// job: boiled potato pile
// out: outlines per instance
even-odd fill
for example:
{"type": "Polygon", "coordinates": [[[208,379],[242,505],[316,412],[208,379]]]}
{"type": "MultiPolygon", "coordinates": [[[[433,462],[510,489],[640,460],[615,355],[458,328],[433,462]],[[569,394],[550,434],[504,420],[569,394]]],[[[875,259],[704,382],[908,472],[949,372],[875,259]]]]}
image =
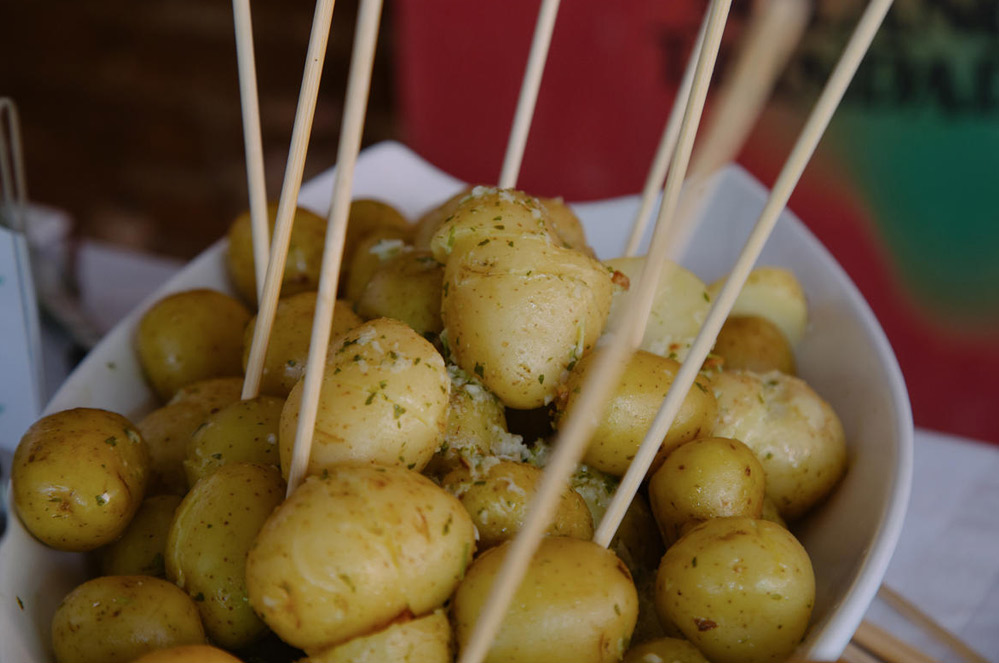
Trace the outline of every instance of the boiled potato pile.
{"type": "MultiPolygon", "coordinates": [[[[644,258],[597,261],[575,216],[560,199],[537,199],[521,192],[476,186],[453,197],[412,225],[386,203],[357,200],[352,207],[341,284],[321,387],[312,453],[305,481],[285,500],[285,487],[301,401],[325,220],[299,209],[258,399],[239,400],[256,306],[248,214],[237,219],[229,233],[228,271],[243,301],[206,289],[177,293],[155,303],[139,324],[136,346],[143,370],[164,404],[134,425],[118,414],[85,408],[61,412],[36,422],[20,442],[13,468],[15,506],[26,527],[45,544],[67,551],[97,551],[104,574],[66,596],[52,623],[53,650],[59,663],[234,661],[279,637],[291,650],[275,660],[452,662],[467,640],[540,480],[550,449],[550,433],[573,414],[605,328],[621,316],[630,278],[639,275],[644,258]]],[[[619,480],[625,473],[689,349],[717,288],[677,265],[668,265],[657,287],[654,312],[639,351],[632,357],[488,655],[488,660],[518,663],[648,661],[749,663],[784,660],[805,636],[815,595],[809,557],[784,524],[801,516],[833,489],[846,467],[844,433],[833,410],[795,373],[794,347],[807,328],[807,302],[793,274],[774,268],[757,269],[683,405],[609,551],[590,541],[619,480]]]]}

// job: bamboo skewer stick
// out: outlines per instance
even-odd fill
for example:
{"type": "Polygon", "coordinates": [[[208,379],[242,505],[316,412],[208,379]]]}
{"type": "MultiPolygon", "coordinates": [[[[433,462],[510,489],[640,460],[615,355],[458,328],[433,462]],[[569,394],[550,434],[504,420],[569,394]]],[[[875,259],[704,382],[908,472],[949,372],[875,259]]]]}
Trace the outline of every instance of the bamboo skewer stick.
{"type": "Polygon", "coordinates": [[[960,655],[967,661],[974,663],[988,663],[987,659],[969,646],[957,636],[944,627],[906,598],[883,583],[878,592],[878,597],[911,622],[919,627],[960,655]]]}
{"type": "Polygon", "coordinates": [[[334,0],[318,0],[314,16],[287,163],[279,201],[273,238],[264,282],[263,297],[259,299],[257,320],[253,335],[241,397],[245,399],[257,397],[270,334],[273,324],[285,266],[296,205],[302,179],[309,138],[311,131],[320,80],[328,42],[334,4],[334,0]]]}
{"type": "Polygon", "coordinates": [[[237,58],[246,164],[254,264],[255,268],[256,288],[258,302],[262,300],[269,253],[269,235],[263,155],[251,15],[249,0],[233,0],[237,58]]]}
{"type": "Polygon", "coordinates": [[[880,659],[870,654],[852,642],[847,644],[840,659],[840,663],[884,663],[880,659]]]}
{"type": "Polygon", "coordinates": [[[633,221],[631,233],[624,249],[623,256],[628,257],[634,256],[647,228],[653,206],[664,182],[668,167],[673,157],[676,147],[683,115],[681,110],[687,108],[697,62],[703,49],[704,40],[710,12],[710,4],[705,12],[695,44],[692,50],[678,91],[642,191],[639,208],[633,221]]]}
{"type": "Polygon", "coordinates": [[[930,657],[881,628],[867,621],[863,621],[859,626],[853,638],[853,642],[888,663],[939,663],[936,659],[930,657]]]}
{"type": "Polygon", "coordinates": [[[360,149],[382,6],[382,0],[362,0],[358,14],[337,157],[337,167],[320,276],[320,282],[315,311],[301,403],[288,480],[287,495],[291,494],[305,476],[311,449],[320,389],[324,372],[346,232],[355,165],[360,149]]]}
{"type": "MultiPolygon", "coordinates": [[[[643,329],[648,314],[640,315],[640,309],[650,309],[658,277],[656,268],[662,261],[653,257],[664,253],[664,246],[660,243],[654,245],[639,280],[639,294],[648,279],[654,285],[628,301],[622,326],[598,358],[591,377],[584,386],[574,415],[569,418],[554,445],[555,451],[544,473],[544,478],[530,502],[523,526],[509,549],[467,644],[460,656],[459,663],[479,663],[483,660],[546,529],[552,519],[563,489],[579,461],[614,387],[618,382],[628,355],[636,344],[631,341],[635,328],[643,329]]],[[[685,171],[697,125],[732,0],[712,0],[704,48],[698,60],[689,107],[685,115],[670,177],[674,189],[673,202],[685,171]]],[[[665,204],[659,218],[660,225],[668,217],[669,209],[665,204]]]]}
{"type": "Polygon", "coordinates": [[[560,0],[543,0],[538,17],[523,81],[498,185],[501,188],[511,188],[515,186],[519,175],[529,131],[533,116],[541,80],[548,53],[560,0]]]}
{"type": "Polygon", "coordinates": [[[693,384],[698,372],[777,220],[805,168],[891,4],[893,0],[871,0],[777,179],[761,214],[720,293],[711,308],[655,419],[609,505],[593,539],[605,547],[609,544],[648,469],[686,394],[693,384]]]}

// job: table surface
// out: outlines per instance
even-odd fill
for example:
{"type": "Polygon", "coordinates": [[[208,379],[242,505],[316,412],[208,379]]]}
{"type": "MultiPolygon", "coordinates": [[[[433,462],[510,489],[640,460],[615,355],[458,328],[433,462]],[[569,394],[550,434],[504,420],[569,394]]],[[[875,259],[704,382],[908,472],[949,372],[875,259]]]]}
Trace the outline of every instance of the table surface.
{"type": "MultiPolygon", "coordinates": [[[[925,430],[916,430],[912,495],[901,537],[884,582],[903,595],[990,660],[999,662],[999,447],[925,430]]],[[[96,243],[84,243],[76,260],[83,307],[100,329],[109,330],[120,318],[183,265],[177,261],[140,255],[96,243]]],[[[867,618],[944,662],[957,659],[879,600],[870,607],[867,618]]],[[[46,379],[50,394],[71,368],[63,338],[56,330],[48,329],[44,333],[46,379]]]]}

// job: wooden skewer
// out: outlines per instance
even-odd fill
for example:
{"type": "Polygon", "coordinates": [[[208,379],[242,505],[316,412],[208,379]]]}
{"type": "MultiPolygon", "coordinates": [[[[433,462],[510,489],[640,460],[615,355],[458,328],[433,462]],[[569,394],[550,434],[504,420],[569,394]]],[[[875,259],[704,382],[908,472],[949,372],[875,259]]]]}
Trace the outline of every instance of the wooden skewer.
{"type": "Polygon", "coordinates": [[[5,199],[10,200],[15,208],[15,229],[21,232],[26,232],[25,212],[27,203],[27,192],[20,127],[20,120],[16,104],[10,97],[0,97],[0,183],[5,199]],[[6,115],[8,119],[9,133],[9,162],[7,158],[8,154],[7,137],[2,120],[6,115]]]}
{"type": "Polygon", "coordinates": [[[625,257],[634,256],[647,228],[653,206],[665,180],[667,170],[675,151],[683,115],[681,111],[687,107],[697,62],[703,49],[704,40],[710,12],[710,4],[706,9],[695,44],[689,57],[683,77],[642,191],[639,208],[632,223],[632,229],[623,253],[625,257]]]}
{"type": "MultiPolygon", "coordinates": [[[[551,521],[563,490],[571,474],[576,468],[608,400],[624,369],[627,357],[635,345],[631,340],[640,317],[642,330],[648,314],[641,316],[638,309],[650,307],[658,277],[656,267],[663,262],[654,257],[664,255],[665,244],[654,244],[639,280],[639,292],[647,279],[652,279],[653,287],[645,289],[644,300],[641,295],[629,299],[622,326],[597,358],[592,375],[583,387],[578,405],[560,432],[554,445],[555,451],[544,472],[544,478],[530,502],[523,526],[509,548],[472,633],[459,659],[460,663],[479,663],[483,660],[546,529],[551,521]]],[[[696,70],[689,107],[686,113],[670,176],[671,182],[678,176],[681,181],[690,155],[693,139],[732,0],[712,0],[710,17],[705,39],[705,45],[696,70]]],[[[669,215],[668,205],[659,215],[659,224],[669,215]]]]}
{"type": "Polygon", "coordinates": [[[251,15],[249,0],[233,0],[233,7],[239,82],[247,172],[251,227],[258,303],[262,298],[269,254],[269,232],[267,215],[266,192],[257,85],[251,15]]]}
{"type": "Polygon", "coordinates": [[[812,5],[804,0],[768,0],[754,16],[733,69],[718,93],[718,99],[692,163],[688,182],[669,232],[669,258],[679,260],[685,252],[695,228],[696,211],[702,201],[706,180],[722,165],[734,160],[764,108],[780,75],[805,31],[812,5]]]}
{"type": "Polygon", "coordinates": [[[331,25],[334,0],[318,0],[314,16],[287,163],[279,201],[273,238],[264,282],[263,295],[258,302],[258,313],[250,350],[241,398],[245,400],[258,396],[265,357],[279,297],[297,200],[303,175],[304,165],[331,25]]]}
{"type": "Polygon", "coordinates": [[[907,619],[923,629],[938,640],[946,645],[953,651],[959,654],[967,661],[974,663],[988,663],[987,659],[969,646],[957,636],[940,624],[910,601],[887,585],[882,584],[878,592],[878,597],[907,619]]]}
{"type": "Polygon", "coordinates": [[[609,544],[677,413],[686,394],[692,385],[719,332],[788,199],[794,189],[891,4],[893,0],[871,0],[777,179],[759,219],[708,314],[655,419],[612,499],[593,539],[604,547],[609,544]]]}
{"type": "Polygon", "coordinates": [[[498,184],[500,188],[511,188],[515,186],[519,175],[528,135],[533,116],[541,80],[551,41],[555,20],[559,6],[559,0],[543,0],[538,17],[516,111],[498,184]]]}
{"type": "Polygon", "coordinates": [[[887,663],[938,663],[937,659],[932,658],[881,628],[867,621],[863,621],[858,628],[854,636],[853,641],[864,649],[879,657],[887,663]]]}
{"type": "Polygon", "coordinates": [[[337,155],[337,166],[320,277],[320,281],[295,440],[289,474],[287,493],[291,494],[304,477],[310,455],[320,390],[325,366],[346,232],[355,165],[360,148],[383,0],[362,0],[358,14],[343,117],[337,155]]]}
{"type": "Polygon", "coordinates": [[[852,642],[847,644],[840,659],[840,663],[884,663],[883,661],[867,652],[852,642]]]}

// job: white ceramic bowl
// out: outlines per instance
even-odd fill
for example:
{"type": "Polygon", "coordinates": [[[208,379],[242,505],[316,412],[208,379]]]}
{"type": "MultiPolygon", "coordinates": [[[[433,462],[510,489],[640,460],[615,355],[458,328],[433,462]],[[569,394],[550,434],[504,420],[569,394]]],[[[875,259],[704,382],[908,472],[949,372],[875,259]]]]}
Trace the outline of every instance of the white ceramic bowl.
{"type": "MultiPolygon", "coordinates": [[[[800,375],[831,403],[842,419],[849,447],[850,469],[836,492],[795,530],[814,561],[817,594],[812,626],[799,654],[818,660],[836,660],[852,636],[880,584],[901,529],[911,481],[912,423],[906,390],[896,361],[876,318],[846,275],[824,248],[790,212],[785,212],[761,258],[761,263],[792,268],[804,287],[810,303],[811,328],[796,352],[800,375]]],[[[31,538],[14,517],[0,548],[0,657],[3,661],[36,663],[50,659],[49,626],[52,614],[64,595],[86,578],[84,556],[51,551],[31,538]]],[[[106,408],[136,418],[153,407],[155,399],[141,375],[131,340],[143,310],[167,293],[201,286],[232,292],[224,272],[222,241],[202,254],[121,323],[82,362],[49,403],[45,413],[81,406],[106,408]]],[[[701,213],[703,219],[683,263],[708,283],[726,274],[763,206],[767,191],[738,167],[730,167],[712,178],[701,213]]],[[[386,199],[412,218],[462,188],[462,183],[438,171],[401,145],[386,142],[363,152],[355,174],[355,197],[373,196],[386,199]]],[[[619,254],[638,200],[631,197],[576,206],[592,244],[603,259],[619,254]]],[[[301,204],[325,214],[332,189],[332,172],[325,173],[302,189],[301,204]]]]}

